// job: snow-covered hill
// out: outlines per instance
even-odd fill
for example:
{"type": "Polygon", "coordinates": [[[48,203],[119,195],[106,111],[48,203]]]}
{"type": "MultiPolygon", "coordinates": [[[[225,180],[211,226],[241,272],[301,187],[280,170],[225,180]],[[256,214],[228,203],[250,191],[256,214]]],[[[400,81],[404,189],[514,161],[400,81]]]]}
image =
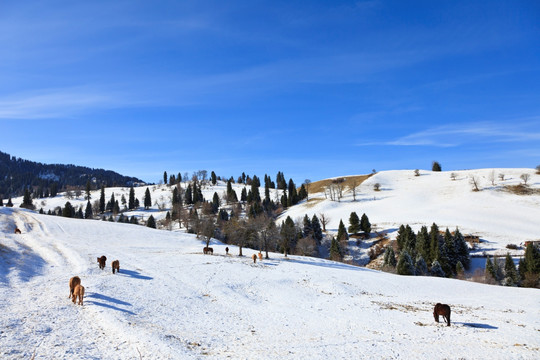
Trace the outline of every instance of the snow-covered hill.
{"type": "Polygon", "coordinates": [[[356,201],[353,201],[352,191],[347,188],[340,202],[328,200],[322,192],[311,194],[308,201],[289,209],[281,217],[290,216],[294,219],[302,219],[306,213],[309,216],[324,214],[331,219],[327,229],[336,232],[341,219],[347,227],[350,213],[354,211],[360,216],[365,213],[376,226],[376,230],[388,232],[391,238],[395,238],[396,232],[401,224],[408,224],[417,232],[422,225],[430,226],[434,221],[443,231],[447,226],[451,231],[458,227],[462,233],[478,235],[483,241],[479,246],[477,252],[506,254],[506,244],[514,244],[518,245],[530,240],[540,240],[540,176],[532,169],[481,169],[447,172],[419,171],[420,176],[415,176],[414,170],[386,171],[375,174],[361,184],[356,191],[356,201]],[[530,178],[527,183],[530,189],[536,189],[537,193],[532,195],[518,195],[507,191],[508,187],[522,183],[521,174],[528,174],[530,178]],[[473,177],[478,181],[480,191],[472,191],[473,187],[470,181],[473,177]],[[373,186],[380,183],[380,191],[375,191],[373,186]],[[499,179],[500,174],[504,174],[504,180],[499,179]]]}
{"type": "MultiPolygon", "coordinates": [[[[0,229],[3,234],[0,244],[0,358],[5,359],[113,359],[257,359],[315,359],[448,358],[533,359],[540,351],[540,326],[539,293],[537,289],[500,287],[442,278],[397,276],[319,259],[291,256],[287,261],[279,254],[271,254],[271,259],[253,264],[249,257],[225,256],[224,245],[213,242],[214,255],[203,255],[201,242],[191,235],[124,224],[46,216],[19,209],[0,208],[0,229]],[[79,275],[86,290],[84,306],[73,305],[68,298],[68,279],[75,275],[79,275]],[[449,303],[452,308],[452,327],[434,323],[432,308],[436,302],[449,303]],[[121,273],[113,275],[109,267],[112,259],[120,259],[121,273]],[[95,258],[103,254],[108,258],[106,270],[100,271],[95,258]],[[13,234],[15,227],[22,229],[22,235],[13,234]]],[[[393,182],[383,183],[382,173],[378,180],[390,195],[393,182]]]]}

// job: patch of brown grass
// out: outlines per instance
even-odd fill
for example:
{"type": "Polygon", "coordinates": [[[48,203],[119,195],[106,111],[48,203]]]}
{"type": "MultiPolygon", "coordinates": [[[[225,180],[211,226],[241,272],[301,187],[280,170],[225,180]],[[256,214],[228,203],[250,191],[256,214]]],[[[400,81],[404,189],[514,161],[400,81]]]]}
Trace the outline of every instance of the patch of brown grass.
{"type": "Polygon", "coordinates": [[[504,186],[503,190],[517,195],[529,195],[540,194],[540,189],[530,188],[529,186],[522,184],[518,184],[520,185],[510,185],[504,186]]]}
{"type": "Polygon", "coordinates": [[[356,181],[356,186],[360,185],[364,181],[374,174],[370,174],[366,175],[350,176],[316,181],[311,183],[309,187],[309,193],[314,194],[320,192],[324,192],[326,187],[330,185],[334,180],[339,179],[344,179],[344,187],[348,190],[350,190],[356,181]]]}

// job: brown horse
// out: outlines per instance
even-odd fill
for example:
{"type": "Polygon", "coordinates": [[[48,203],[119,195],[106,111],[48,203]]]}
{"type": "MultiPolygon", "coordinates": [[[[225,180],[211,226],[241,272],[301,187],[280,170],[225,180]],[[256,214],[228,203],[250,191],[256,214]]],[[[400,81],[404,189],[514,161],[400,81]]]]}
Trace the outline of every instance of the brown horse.
{"type": "Polygon", "coordinates": [[[103,256],[97,258],[97,263],[98,261],[99,267],[100,269],[104,269],[106,264],[106,260],[107,260],[106,256],[103,255],[103,256]]]}
{"type": "Polygon", "coordinates": [[[213,254],[213,248],[209,247],[204,247],[203,249],[203,253],[206,254],[213,254]]]}
{"type": "Polygon", "coordinates": [[[73,303],[76,303],[77,296],[79,299],[78,304],[82,306],[83,304],[83,300],[85,289],[82,285],[79,284],[75,286],[73,295],[72,299],[73,303]]]}
{"type": "Polygon", "coordinates": [[[229,252],[229,248],[227,247],[225,248],[226,254],[227,256],[229,252]]]}
{"type": "Polygon", "coordinates": [[[263,260],[263,256],[261,252],[260,252],[257,254],[260,262],[261,261],[263,260]]]}
{"type": "Polygon", "coordinates": [[[74,292],[74,288],[78,285],[80,285],[81,281],[81,279],[77,276],[73,276],[69,281],[69,285],[70,293],[69,297],[71,298],[72,297],[74,292]]]}
{"type": "Polygon", "coordinates": [[[19,228],[15,228],[14,233],[17,234],[21,234],[21,230],[19,228]]]}
{"type": "Polygon", "coordinates": [[[115,274],[115,269],[117,273],[118,272],[120,271],[120,267],[119,260],[115,260],[111,263],[112,267],[112,273],[115,274]]]}
{"type": "Polygon", "coordinates": [[[447,326],[450,326],[450,315],[451,313],[450,306],[446,304],[437,303],[434,308],[433,314],[436,322],[439,323],[439,315],[443,315],[443,320],[446,320],[447,324],[447,326]]]}
{"type": "Polygon", "coordinates": [[[257,257],[257,255],[255,254],[253,254],[252,257],[254,263],[256,263],[257,257]]]}

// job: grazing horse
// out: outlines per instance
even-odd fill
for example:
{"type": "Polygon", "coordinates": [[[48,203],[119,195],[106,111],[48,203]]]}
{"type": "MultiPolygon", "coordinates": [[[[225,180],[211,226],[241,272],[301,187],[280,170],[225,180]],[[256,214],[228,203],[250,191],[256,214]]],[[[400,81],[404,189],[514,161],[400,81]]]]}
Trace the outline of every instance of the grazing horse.
{"type": "Polygon", "coordinates": [[[260,262],[261,261],[263,260],[263,256],[261,252],[260,252],[257,254],[260,262]]]}
{"type": "Polygon", "coordinates": [[[119,260],[115,260],[111,263],[112,267],[112,273],[115,274],[115,269],[117,273],[118,272],[120,271],[120,267],[119,260]]]}
{"type": "Polygon", "coordinates": [[[78,304],[82,306],[83,304],[83,300],[85,289],[82,285],[79,284],[75,286],[73,295],[72,299],[73,303],[76,303],[77,296],[79,299],[78,304]]]}
{"type": "Polygon", "coordinates": [[[14,233],[17,234],[21,234],[21,230],[19,228],[15,228],[14,233]]]}
{"type": "Polygon", "coordinates": [[[451,311],[449,305],[445,304],[437,303],[434,308],[433,314],[436,322],[439,323],[439,315],[443,315],[443,320],[446,320],[447,324],[447,326],[450,326],[450,317],[451,311]]]}
{"type": "Polygon", "coordinates": [[[73,276],[69,281],[70,296],[69,294],[70,299],[72,296],[73,298],[74,288],[78,285],[80,285],[81,281],[81,279],[77,276],[73,276]]]}
{"type": "Polygon", "coordinates": [[[229,248],[227,247],[225,248],[226,254],[227,256],[229,252],[229,248]]]}
{"type": "Polygon", "coordinates": [[[213,254],[213,248],[209,247],[204,247],[203,249],[203,253],[206,254],[213,254]]]}
{"type": "Polygon", "coordinates": [[[252,257],[254,263],[256,263],[257,257],[257,255],[255,254],[253,254],[252,257]]]}
{"type": "Polygon", "coordinates": [[[100,269],[104,269],[106,264],[106,260],[107,260],[106,256],[103,255],[103,256],[97,258],[97,263],[98,261],[99,267],[100,269]]]}

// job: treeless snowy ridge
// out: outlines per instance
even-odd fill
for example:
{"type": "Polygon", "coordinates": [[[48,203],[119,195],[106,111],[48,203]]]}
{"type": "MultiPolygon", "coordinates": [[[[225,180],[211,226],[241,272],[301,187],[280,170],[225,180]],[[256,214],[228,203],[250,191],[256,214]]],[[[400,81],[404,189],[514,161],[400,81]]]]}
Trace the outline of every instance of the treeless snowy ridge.
{"type": "Polygon", "coordinates": [[[0,244],[0,357],[7,359],[31,358],[35,354],[35,359],[226,359],[263,359],[438,358],[488,358],[523,359],[536,358],[540,350],[540,296],[537,289],[512,288],[486,285],[450,279],[398,276],[320,259],[271,254],[271,259],[254,264],[250,258],[254,251],[246,249],[244,257],[238,257],[236,248],[229,246],[233,255],[226,257],[223,244],[213,242],[214,255],[202,255],[203,243],[191,235],[124,224],[46,216],[18,209],[0,208],[0,228],[4,234],[0,244]],[[83,306],[74,305],[68,298],[68,279],[75,275],[80,276],[86,292],[83,306]],[[436,302],[449,303],[452,308],[452,327],[435,323],[431,312],[436,302]],[[113,259],[120,259],[120,273],[113,275],[110,264],[113,259]],[[107,267],[100,271],[96,257],[107,255],[107,267]],[[23,231],[21,235],[12,234],[16,225],[23,231]]]}

